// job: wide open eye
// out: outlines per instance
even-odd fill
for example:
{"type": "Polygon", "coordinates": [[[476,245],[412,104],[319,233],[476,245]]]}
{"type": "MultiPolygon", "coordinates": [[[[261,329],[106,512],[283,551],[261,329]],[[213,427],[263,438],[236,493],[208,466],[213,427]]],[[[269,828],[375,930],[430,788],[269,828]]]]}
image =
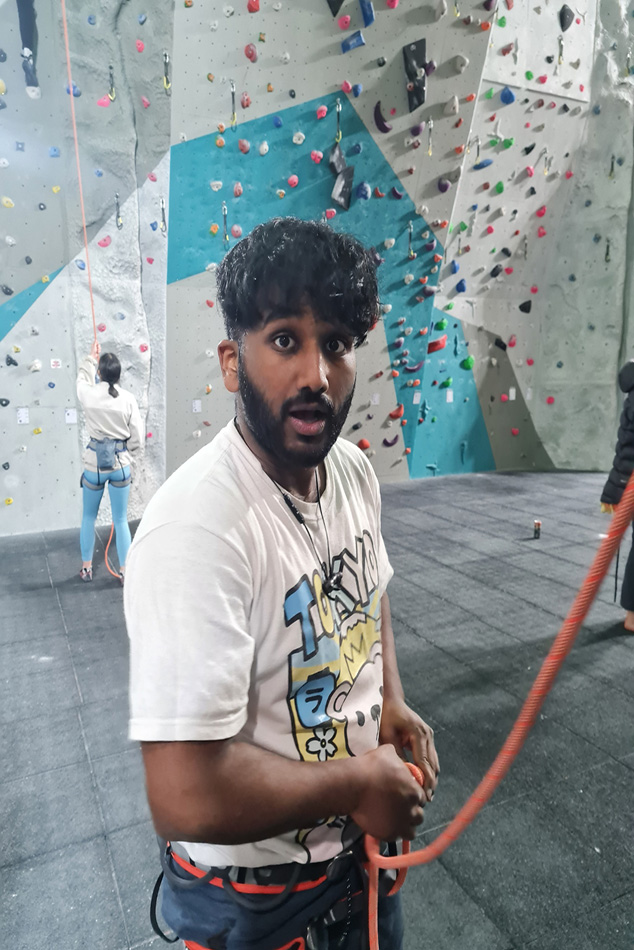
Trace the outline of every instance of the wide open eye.
{"type": "Polygon", "coordinates": [[[273,339],[274,345],[279,349],[284,351],[288,351],[292,346],[293,342],[292,338],[289,334],[285,333],[281,333],[276,335],[273,339]]]}
{"type": "Polygon", "coordinates": [[[341,338],[332,337],[327,341],[326,348],[329,355],[342,355],[348,350],[348,344],[341,338]]]}

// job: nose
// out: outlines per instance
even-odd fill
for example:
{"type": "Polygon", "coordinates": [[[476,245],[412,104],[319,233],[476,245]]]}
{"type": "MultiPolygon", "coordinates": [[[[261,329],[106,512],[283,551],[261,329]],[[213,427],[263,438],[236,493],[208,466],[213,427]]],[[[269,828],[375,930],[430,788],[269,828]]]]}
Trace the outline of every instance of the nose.
{"type": "Polygon", "coordinates": [[[315,343],[303,347],[298,359],[297,386],[298,390],[307,389],[314,393],[325,393],[328,389],[328,364],[321,347],[315,343]]]}

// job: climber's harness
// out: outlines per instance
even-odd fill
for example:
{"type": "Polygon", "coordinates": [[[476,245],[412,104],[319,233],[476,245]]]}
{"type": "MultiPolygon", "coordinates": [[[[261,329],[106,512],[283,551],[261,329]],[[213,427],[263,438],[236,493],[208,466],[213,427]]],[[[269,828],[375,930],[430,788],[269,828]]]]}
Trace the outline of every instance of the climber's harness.
{"type": "MultiPolygon", "coordinates": [[[[84,478],[83,472],[80,481],[80,486],[101,492],[105,483],[100,483],[101,472],[112,472],[118,463],[123,473],[123,468],[119,455],[127,450],[127,440],[122,440],[110,438],[96,439],[91,437],[87,447],[95,452],[97,468],[98,484],[93,484],[84,478]]],[[[112,483],[115,487],[122,488],[131,484],[131,474],[126,478],[112,483]]]]}

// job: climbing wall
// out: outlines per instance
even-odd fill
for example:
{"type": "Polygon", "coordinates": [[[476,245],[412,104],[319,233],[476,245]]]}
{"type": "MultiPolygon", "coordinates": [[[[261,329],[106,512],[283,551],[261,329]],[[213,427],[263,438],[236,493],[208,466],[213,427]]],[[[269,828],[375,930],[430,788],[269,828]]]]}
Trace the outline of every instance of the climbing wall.
{"type": "MultiPolygon", "coordinates": [[[[137,517],[164,476],[164,331],[170,101],[164,78],[167,65],[163,54],[171,49],[172,8],[166,0],[157,0],[146,7],[135,0],[122,4],[113,0],[67,6],[73,85],[68,85],[61,4],[37,4],[37,35],[34,63],[38,85],[27,90],[21,55],[22,45],[16,0],[6,0],[0,10],[3,25],[0,58],[0,197],[0,335],[4,347],[0,364],[0,503],[0,534],[78,526],[81,516],[81,454],[87,438],[75,392],[76,366],[89,350],[94,335],[88,277],[91,273],[98,339],[103,351],[114,350],[122,361],[122,385],[136,395],[149,432],[145,455],[135,468],[130,514],[137,517]],[[85,251],[70,106],[71,95],[75,105],[89,253],[85,251]]],[[[102,504],[101,522],[110,520],[107,494],[102,504]]]]}
{"type": "Polygon", "coordinates": [[[560,3],[520,4],[505,0],[422,3],[255,0],[222,5],[201,1],[176,8],[172,140],[172,229],[169,258],[168,470],[175,468],[230,417],[233,403],[220,382],[215,349],[224,332],[215,301],[214,268],[229,248],[257,223],[278,214],[327,219],[333,228],[352,232],[379,253],[383,319],[360,352],[356,400],[344,435],[364,447],[382,480],[488,469],[603,468],[609,464],[618,410],[614,381],[619,364],[624,309],[627,218],[631,191],[631,102],[627,35],[631,19],[616,0],[589,3],[582,12],[560,3]],[[328,162],[339,131],[344,161],[354,168],[348,209],[332,196],[336,175],[328,162]]]}
{"type": "Polygon", "coordinates": [[[214,268],[239,237],[260,222],[278,214],[328,220],[333,228],[353,233],[384,258],[379,273],[383,318],[359,352],[357,389],[345,436],[364,445],[382,480],[495,467],[461,323],[434,308],[450,220],[494,15],[471,2],[472,22],[464,23],[451,5],[364,3],[348,0],[333,14],[327,0],[220,5],[199,0],[175,10],[168,309],[168,472],[213,436],[232,414],[232,400],[222,387],[215,350],[225,331],[215,303],[214,268]],[[337,176],[328,163],[339,132],[343,161],[354,169],[348,209],[331,197],[337,176]]]}

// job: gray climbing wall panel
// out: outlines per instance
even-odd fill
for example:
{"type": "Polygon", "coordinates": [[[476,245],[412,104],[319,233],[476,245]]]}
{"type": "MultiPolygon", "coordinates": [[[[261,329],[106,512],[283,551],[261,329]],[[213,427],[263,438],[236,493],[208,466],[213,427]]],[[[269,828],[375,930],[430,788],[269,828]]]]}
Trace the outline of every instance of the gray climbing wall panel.
{"type": "MultiPolygon", "coordinates": [[[[21,43],[15,2],[2,5],[4,63],[0,63],[0,76],[6,88],[0,117],[4,130],[0,151],[0,195],[8,199],[0,205],[0,282],[12,292],[0,306],[0,332],[5,350],[19,365],[7,366],[4,351],[0,365],[0,397],[10,402],[0,410],[2,501],[0,535],[78,525],[81,516],[80,459],[86,436],[75,393],[76,366],[90,348],[93,332],[70,109],[60,4],[35,3],[39,38],[35,59],[40,98],[27,97],[20,55],[21,43]]],[[[161,199],[168,197],[170,101],[163,82],[164,52],[171,50],[172,4],[164,0],[148,5],[102,0],[80,8],[67,3],[74,95],[98,339],[103,351],[114,350],[123,362],[122,384],[137,396],[150,436],[145,455],[135,470],[130,515],[139,516],[164,475],[164,357],[166,236],[161,230],[161,199]]],[[[109,505],[105,496],[99,519],[109,521],[109,505]]]]}

